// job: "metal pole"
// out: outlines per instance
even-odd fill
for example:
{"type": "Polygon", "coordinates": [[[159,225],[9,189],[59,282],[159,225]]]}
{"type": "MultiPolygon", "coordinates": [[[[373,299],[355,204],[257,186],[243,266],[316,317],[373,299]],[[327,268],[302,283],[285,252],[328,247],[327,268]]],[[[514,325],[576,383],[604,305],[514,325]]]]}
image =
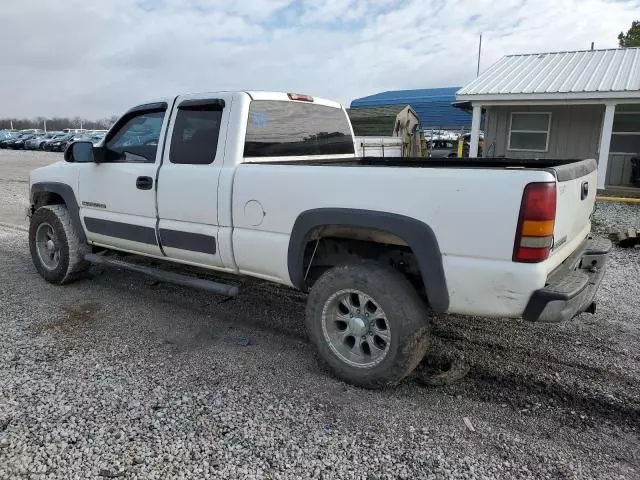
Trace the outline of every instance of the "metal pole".
{"type": "Polygon", "coordinates": [[[479,76],[480,64],[481,58],[482,38],[482,34],[481,32],[479,39],[479,43],[477,61],[477,76],[479,76]]]}

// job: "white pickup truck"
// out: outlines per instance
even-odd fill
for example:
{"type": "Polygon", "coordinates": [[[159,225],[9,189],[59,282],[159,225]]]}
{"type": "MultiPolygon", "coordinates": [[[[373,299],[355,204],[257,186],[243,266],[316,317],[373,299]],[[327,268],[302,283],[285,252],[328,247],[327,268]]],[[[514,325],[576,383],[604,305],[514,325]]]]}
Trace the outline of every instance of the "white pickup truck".
{"type": "Polygon", "coordinates": [[[320,356],[341,379],[370,388],[396,384],[412,371],[428,350],[429,312],[521,318],[532,321],[559,321],[595,309],[594,296],[601,280],[611,242],[590,237],[590,218],[595,201],[597,168],[595,160],[425,159],[356,158],[352,129],[344,109],[339,104],[306,95],[257,92],[220,92],[179,96],[133,107],[117,122],[98,146],[80,140],[65,151],[65,160],[30,173],[30,251],[37,270],[49,282],[61,284],[73,279],[93,262],[140,271],[168,281],[201,287],[231,297],[239,293],[237,287],[147,266],[113,252],[126,252],[171,262],[268,280],[309,292],[305,324],[320,356]]]}

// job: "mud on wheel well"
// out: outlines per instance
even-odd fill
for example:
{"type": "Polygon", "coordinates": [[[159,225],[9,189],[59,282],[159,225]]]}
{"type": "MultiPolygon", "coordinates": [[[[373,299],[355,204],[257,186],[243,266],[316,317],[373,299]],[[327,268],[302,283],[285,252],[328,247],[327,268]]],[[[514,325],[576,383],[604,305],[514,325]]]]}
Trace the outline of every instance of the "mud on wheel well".
{"type": "Polygon", "coordinates": [[[305,245],[303,266],[305,275],[305,288],[309,289],[325,271],[334,266],[346,263],[350,261],[363,259],[375,261],[388,266],[404,274],[411,282],[419,293],[426,299],[426,292],[418,262],[412,250],[401,238],[387,232],[359,227],[324,226],[314,229],[305,245]]]}
{"type": "Polygon", "coordinates": [[[65,202],[61,195],[51,192],[44,192],[38,192],[33,195],[31,209],[32,213],[39,208],[43,206],[50,205],[65,205],[65,202]]]}

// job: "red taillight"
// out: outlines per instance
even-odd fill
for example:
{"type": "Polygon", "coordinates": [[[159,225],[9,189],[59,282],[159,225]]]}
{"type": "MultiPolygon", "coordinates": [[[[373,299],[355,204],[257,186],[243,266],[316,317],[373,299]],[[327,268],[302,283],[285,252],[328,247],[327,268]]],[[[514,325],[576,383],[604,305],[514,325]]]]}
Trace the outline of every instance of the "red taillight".
{"type": "Polygon", "coordinates": [[[314,101],[312,96],[294,93],[289,93],[287,94],[290,100],[312,102],[314,101]]]}
{"type": "Polygon", "coordinates": [[[556,211],[556,182],[530,183],[525,187],[522,200],[514,247],[513,260],[517,262],[536,263],[547,259],[552,248],[556,211]]]}

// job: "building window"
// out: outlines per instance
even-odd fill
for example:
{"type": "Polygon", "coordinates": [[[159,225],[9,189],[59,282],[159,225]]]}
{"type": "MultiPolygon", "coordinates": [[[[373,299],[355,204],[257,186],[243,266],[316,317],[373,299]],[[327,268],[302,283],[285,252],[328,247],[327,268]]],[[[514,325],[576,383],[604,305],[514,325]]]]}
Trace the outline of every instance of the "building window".
{"type": "Polygon", "coordinates": [[[619,154],[631,154],[633,155],[640,154],[640,108],[636,111],[617,111],[614,118],[610,148],[610,153],[619,154]]]}
{"type": "Polygon", "coordinates": [[[510,119],[508,150],[517,151],[547,152],[548,148],[549,137],[551,121],[551,113],[547,112],[512,112],[510,119]]]}

